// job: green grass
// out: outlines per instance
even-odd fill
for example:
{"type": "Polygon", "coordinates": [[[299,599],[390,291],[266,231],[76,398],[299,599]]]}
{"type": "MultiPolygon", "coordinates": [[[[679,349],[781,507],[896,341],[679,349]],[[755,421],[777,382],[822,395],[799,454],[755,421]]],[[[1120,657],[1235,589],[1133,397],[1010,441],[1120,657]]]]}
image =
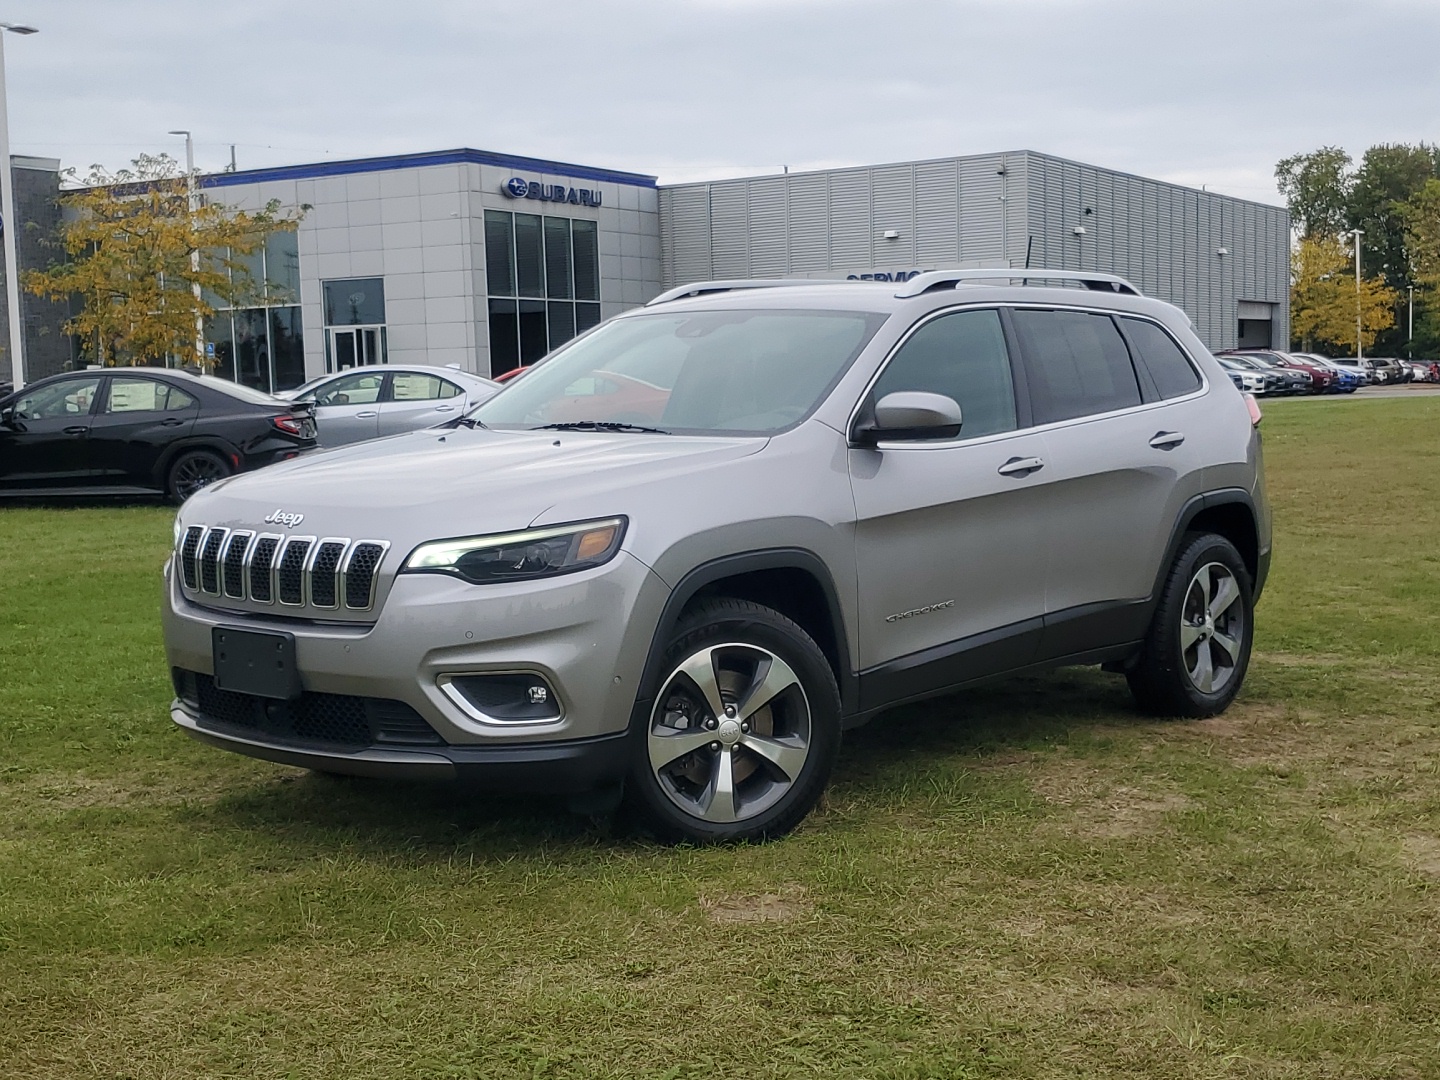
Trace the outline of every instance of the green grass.
{"type": "Polygon", "coordinates": [[[851,737],[827,802],[796,835],[778,844],[710,850],[664,849],[536,800],[502,802],[454,790],[322,778],[204,748],[172,729],[156,618],[171,516],[161,508],[3,509],[0,524],[0,1077],[895,1077],[1428,1077],[1440,1071],[1440,400],[1384,400],[1268,405],[1264,429],[1278,544],[1247,690],[1225,717],[1198,723],[1150,723],[1134,714],[1121,680],[1084,669],[1028,678],[896,713],[851,737]]]}

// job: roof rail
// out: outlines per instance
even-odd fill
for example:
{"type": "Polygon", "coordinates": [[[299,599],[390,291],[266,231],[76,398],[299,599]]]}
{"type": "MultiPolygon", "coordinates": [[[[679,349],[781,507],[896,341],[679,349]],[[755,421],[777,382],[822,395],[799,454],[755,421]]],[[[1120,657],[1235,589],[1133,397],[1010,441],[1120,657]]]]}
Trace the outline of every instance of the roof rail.
{"type": "Polygon", "coordinates": [[[698,282],[676,287],[666,291],[646,303],[646,307],[653,306],[683,298],[737,290],[782,287],[809,286],[833,283],[830,279],[803,279],[738,279],[698,282]]]}
{"type": "Polygon", "coordinates": [[[975,268],[924,272],[906,282],[894,295],[898,298],[911,298],[933,290],[963,283],[984,281],[1047,285],[1053,282],[1075,282],[1090,290],[1138,295],[1142,295],[1136,287],[1124,278],[1109,273],[1004,267],[1000,268],[975,268]]]}

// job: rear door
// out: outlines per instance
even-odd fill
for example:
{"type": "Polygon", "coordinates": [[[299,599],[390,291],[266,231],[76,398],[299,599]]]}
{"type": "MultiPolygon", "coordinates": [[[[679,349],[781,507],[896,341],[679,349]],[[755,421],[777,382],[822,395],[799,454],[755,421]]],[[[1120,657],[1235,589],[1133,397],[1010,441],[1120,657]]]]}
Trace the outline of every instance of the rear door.
{"type": "Polygon", "coordinates": [[[201,408],[196,397],[164,380],[127,375],[109,377],[101,405],[92,423],[89,442],[91,464],[99,483],[114,485],[158,486],[163,481],[154,474],[159,459],[173,443],[189,435],[201,408]]]}
{"type": "Polygon", "coordinates": [[[378,433],[383,436],[432,426],[461,414],[465,407],[464,391],[457,383],[431,373],[396,371],[390,373],[390,386],[387,398],[379,407],[378,433]]]}
{"type": "Polygon", "coordinates": [[[859,640],[862,668],[862,698],[893,700],[1021,665],[1033,658],[1043,611],[1046,523],[1041,485],[1048,455],[1041,436],[1030,431],[1016,393],[1011,360],[1000,314],[992,308],[942,313],[921,323],[892,356],[868,395],[871,403],[894,391],[919,390],[945,394],[960,403],[963,421],[958,438],[931,442],[881,442],[877,448],[851,448],[849,468],[856,507],[856,554],[860,608],[859,640]]]}
{"type": "Polygon", "coordinates": [[[9,422],[0,425],[0,485],[14,489],[81,486],[94,483],[87,441],[102,379],[98,374],[72,377],[33,388],[12,401],[9,422]]]}
{"type": "Polygon", "coordinates": [[[318,445],[329,447],[375,438],[379,432],[380,403],[388,373],[380,370],[370,369],[346,375],[320,387],[314,399],[318,445]]]}
{"type": "Polygon", "coordinates": [[[1201,381],[1167,333],[1149,320],[1120,320],[1105,312],[1019,308],[1012,313],[1036,424],[1042,424],[1049,452],[1046,474],[1046,628],[1039,659],[1063,657],[1132,640],[1143,634],[1149,596],[1174,523],[1185,500],[1202,489],[1206,435],[1197,404],[1201,381]],[[1155,376],[1133,359],[1127,339],[1157,356],[1157,368],[1168,357],[1184,370],[1164,366],[1161,377],[1172,399],[1163,398],[1155,376]]]}

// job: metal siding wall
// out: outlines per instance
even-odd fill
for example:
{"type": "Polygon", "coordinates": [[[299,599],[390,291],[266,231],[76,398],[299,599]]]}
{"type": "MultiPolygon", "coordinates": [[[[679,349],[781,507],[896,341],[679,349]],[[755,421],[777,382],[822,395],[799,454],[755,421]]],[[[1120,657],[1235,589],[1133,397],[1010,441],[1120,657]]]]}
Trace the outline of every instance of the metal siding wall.
{"type": "Polygon", "coordinates": [[[699,184],[660,189],[660,204],[662,244],[662,274],[666,287],[687,282],[714,278],[711,256],[712,238],[709,185],[699,184]]]}
{"type": "Polygon", "coordinates": [[[871,193],[868,170],[849,170],[830,174],[829,187],[830,269],[862,268],[872,265],[870,197],[871,193]]]}
{"type": "Polygon", "coordinates": [[[915,167],[915,260],[920,264],[931,262],[953,262],[959,259],[959,167],[957,161],[919,163],[915,167]]]}
{"type": "Polygon", "coordinates": [[[876,266],[910,266],[915,260],[915,178],[913,166],[907,164],[874,168],[870,170],[872,192],[871,199],[871,226],[876,266]],[[884,239],[883,234],[890,230],[898,231],[899,237],[893,240],[884,239]]]}
{"type": "MultiPolygon", "coordinates": [[[[960,205],[959,252],[961,260],[998,264],[1002,261],[1000,196],[1001,192],[1001,177],[996,174],[1002,163],[1002,155],[985,155],[959,159],[959,199],[960,205]]],[[[1024,185],[1016,183],[1007,193],[1012,204],[1023,208],[1024,185]]]]}
{"type": "Polygon", "coordinates": [[[798,273],[829,270],[829,243],[828,228],[827,177],[823,174],[812,174],[789,178],[787,189],[789,232],[789,271],[798,273]]]}
{"type": "Polygon", "coordinates": [[[712,267],[715,277],[721,279],[748,277],[749,218],[746,180],[716,182],[710,185],[710,211],[712,246],[712,267]]]}
{"type": "Polygon", "coordinates": [[[747,181],[746,187],[748,206],[748,275],[755,277],[780,277],[788,273],[788,236],[786,178],[782,176],[747,181]]]}

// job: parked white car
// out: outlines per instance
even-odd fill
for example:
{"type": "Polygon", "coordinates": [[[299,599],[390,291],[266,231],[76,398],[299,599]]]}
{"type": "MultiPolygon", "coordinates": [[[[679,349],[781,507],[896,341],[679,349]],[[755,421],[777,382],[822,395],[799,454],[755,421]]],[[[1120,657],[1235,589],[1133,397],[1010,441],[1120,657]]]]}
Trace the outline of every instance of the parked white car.
{"type": "Polygon", "coordinates": [[[319,446],[332,447],[429,427],[464,414],[499,391],[501,385],[458,368],[415,365],[375,365],[327,375],[280,394],[285,400],[314,403],[319,446]]]}

